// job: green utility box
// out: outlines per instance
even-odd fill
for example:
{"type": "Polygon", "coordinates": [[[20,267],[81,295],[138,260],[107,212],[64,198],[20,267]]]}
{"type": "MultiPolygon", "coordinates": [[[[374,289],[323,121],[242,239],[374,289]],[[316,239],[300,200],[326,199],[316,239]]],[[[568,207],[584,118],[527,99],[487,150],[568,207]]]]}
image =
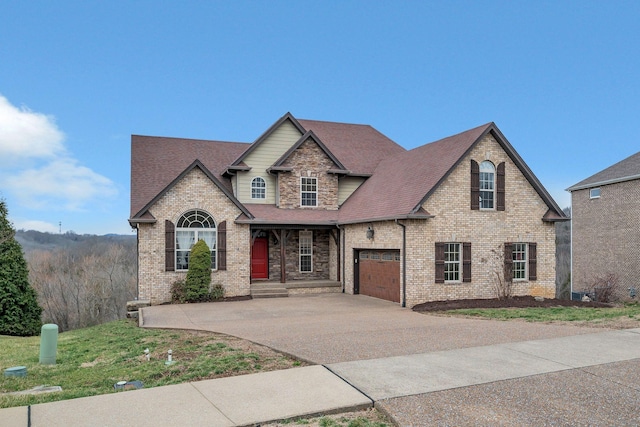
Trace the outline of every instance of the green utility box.
{"type": "Polygon", "coordinates": [[[55,324],[44,324],[41,329],[41,338],[39,362],[41,364],[52,365],[56,365],[57,344],[58,334],[58,326],[55,324]]]}

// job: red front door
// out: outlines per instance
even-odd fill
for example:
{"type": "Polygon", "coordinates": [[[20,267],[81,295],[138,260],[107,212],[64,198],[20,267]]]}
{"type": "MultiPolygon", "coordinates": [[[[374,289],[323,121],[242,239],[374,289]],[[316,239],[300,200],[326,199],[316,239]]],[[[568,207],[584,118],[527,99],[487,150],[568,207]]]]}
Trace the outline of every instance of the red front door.
{"type": "Polygon", "coordinates": [[[251,274],[251,279],[268,279],[268,238],[263,237],[256,238],[252,247],[251,274]]]}

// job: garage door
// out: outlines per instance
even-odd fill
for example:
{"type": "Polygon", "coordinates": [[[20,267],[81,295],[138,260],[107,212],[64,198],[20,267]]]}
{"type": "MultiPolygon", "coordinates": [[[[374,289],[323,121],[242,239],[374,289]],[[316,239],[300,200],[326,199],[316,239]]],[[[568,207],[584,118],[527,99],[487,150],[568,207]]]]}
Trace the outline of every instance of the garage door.
{"type": "Polygon", "coordinates": [[[359,293],[361,294],[396,302],[400,302],[400,250],[361,250],[359,253],[359,272],[358,276],[359,282],[359,293]]]}

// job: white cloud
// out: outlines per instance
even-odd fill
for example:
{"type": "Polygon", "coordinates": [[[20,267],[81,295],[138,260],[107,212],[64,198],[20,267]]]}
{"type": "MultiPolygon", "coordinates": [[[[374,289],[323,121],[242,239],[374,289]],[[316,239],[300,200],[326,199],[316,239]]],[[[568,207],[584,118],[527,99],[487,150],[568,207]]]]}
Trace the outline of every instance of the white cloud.
{"type": "Polygon", "coordinates": [[[109,179],[85,167],[78,164],[77,160],[68,157],[56,159],[40,168],[27,169],[5,179],[5,185],[15,196],[21,204],[33,209],[49,209],[54,208],[77,211],[85,208],[93,202],[113,198],[117,193],[114,183],[109,179]]]}
{"type": "Polygon", "coordinates": [[[64,134],[58,129],[53,117],[34,112],[25,107],[21,108],[15,107],[4,97],[0,94],[0,159],[7,161],[13,161],[26,158],[51,158],[64,152],[64,134]]]}
{"type": "Polygon", "coordinates": [[[13,223],[15,230],[34,230],[42,232],[59,233],[59,226],[44,221],[34,220],[18,220],[13,223]]]}
{"type": "MultiPolygon", "coordinates": [[[[97,173],[80,163],[66,148],[64,142],[64,133],[58,129],[53,117],[32,111],[25,107],[19,108],[11,104],[8,99],[0,95],[0,164],[0,186],[7,194],[11,194],[20,206],[28,209],[81,211],[103,205],[117,195],[116,186],[110,179],[97,173]]],[[[20,227],[34,227],[32,224],[20,227]]],[[[49,228],[43,221],[42,226],[49,228]]]]}

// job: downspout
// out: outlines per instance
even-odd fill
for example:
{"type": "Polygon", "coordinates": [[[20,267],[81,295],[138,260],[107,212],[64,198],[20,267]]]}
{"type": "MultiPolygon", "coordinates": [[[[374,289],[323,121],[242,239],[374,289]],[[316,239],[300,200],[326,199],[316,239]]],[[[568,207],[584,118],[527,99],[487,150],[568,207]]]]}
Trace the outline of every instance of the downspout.
{"type": "Polygon", "coordinates": [[[402,227],[402,301],[401,306],[406,308],[406,225],[401,223],[396,218],[395,223],[402,227]]]}
{"type": "Polygon", "coordinates": [[[139,251],[140,253],[139,244],[140,246],[139,235],[139,224],[136,224],[135,231],[136,229],[136,295],[135,299],[138,300],[140,299],[139,291],[140,273],[140,256],[139,251]]]}
{"type": "MultiPolygon", "coordinates": [[[[573,282],[574,278],[573,271],[573,247],[574,243],[573,236],[573,208],[572,203],[573,199],[573,195],[571,192],[571,198],[570,213],[571,217],[570,222],[570,291],[569,300],[573,300],[573,282]]],[[[557,264],[556,267],[557,269],[557,264]]]]}
{"type": "Polygon", "coordinates": [[[343,268],[345,260],[344,235],[344,229],[341,229],[339,224],[335,224],[339,232],[339,245],[342,244],[341,257],[342,258],[341,263],[338,267],[339,270],[342,269],[340,277],[342,286],[342,292],[344,295],[345,291],[345,271],[343,268]]]}

